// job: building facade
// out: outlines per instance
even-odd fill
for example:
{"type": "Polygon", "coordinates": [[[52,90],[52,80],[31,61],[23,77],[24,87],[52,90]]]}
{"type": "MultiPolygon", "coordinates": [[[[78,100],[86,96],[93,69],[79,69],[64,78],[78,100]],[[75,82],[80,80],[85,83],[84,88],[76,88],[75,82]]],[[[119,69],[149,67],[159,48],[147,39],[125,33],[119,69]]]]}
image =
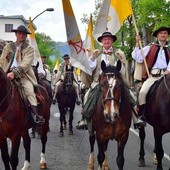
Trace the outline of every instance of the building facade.
{"type": "MultiPolygon", "coordinates": [[[[0,39],[5,40],[3,41],[8,42],[15,41],[16,39],[15,34],[12,32],[11,31],[12,29],[16,29],[19,25],[23,25],[28,28],[29,20],[26,20],[23,15],[19,15],[9,16],[0,15],[0,39]]],[[[33,24],[35,30],[36,30],[36,26],[33,24]]]]}

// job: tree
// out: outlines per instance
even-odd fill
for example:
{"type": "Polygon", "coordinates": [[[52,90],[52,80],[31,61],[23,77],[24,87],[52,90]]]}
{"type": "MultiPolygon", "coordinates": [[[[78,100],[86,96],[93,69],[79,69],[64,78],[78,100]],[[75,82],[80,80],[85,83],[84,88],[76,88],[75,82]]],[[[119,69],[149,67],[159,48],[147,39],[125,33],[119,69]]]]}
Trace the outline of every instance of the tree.
{"type": "Polygon", "coordinates": [[[56,62],[56,58],[59,56],[61,56],[59,51],[57,50],[56,49],[56,42],[55,42],[48,36],[43,33],[36,33],[35,36],[38,47],[41,55],[45,55],[46,57],[46,62],[50,67],[51,71],[52,71],[54,67],[56,62]],[[55,60],[53,62],[50,58],[50,56],[55,56],[55,60]]]}

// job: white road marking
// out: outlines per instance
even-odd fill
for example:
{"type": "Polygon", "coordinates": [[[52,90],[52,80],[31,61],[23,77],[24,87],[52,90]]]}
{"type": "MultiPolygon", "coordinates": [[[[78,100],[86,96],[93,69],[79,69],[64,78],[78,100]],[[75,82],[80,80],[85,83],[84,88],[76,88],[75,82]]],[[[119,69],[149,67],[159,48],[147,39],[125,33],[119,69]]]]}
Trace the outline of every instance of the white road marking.
{"type": "MultiPolygon", "coordinates": [[[[132,128],[130,128],[130,131],[135,134],[135,135],[139,137],[139,133],[132,128]]],[[[164,157],[168,160],[170,161],[170,159],[169,155],[164,152],[164,157]]]]}

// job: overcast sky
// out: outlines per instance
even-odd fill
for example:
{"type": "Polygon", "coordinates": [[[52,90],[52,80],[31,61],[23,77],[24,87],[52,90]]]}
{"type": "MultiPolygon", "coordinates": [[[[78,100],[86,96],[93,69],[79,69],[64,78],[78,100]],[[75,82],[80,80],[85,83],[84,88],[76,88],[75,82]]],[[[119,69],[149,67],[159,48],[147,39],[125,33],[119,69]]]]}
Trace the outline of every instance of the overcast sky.
{"type": "MultiPolygon", "coordinates": [[[[30,16],[33,19],[36,15],[43,11],[47,8],[54,8],[54,12],[49,12],[47,11],[35,19],[34,23],[37,27],[37,31],[36,32],[44,33],[49,36],[50,36],[52,40],[65,42],[67,39],[66,40],[65,24],[64,17],[63,13],[62,0],[0,0],[0,15],[4,15],[8,16],[13,15],[23,15],[27,20],[30,16]]],[[[85,13],[89,15],[90,17],[90,13],[94,11],[94,8],[95,0],[70,0],[73,9],[79,28],[82,38],[83,40],[85,37],[87,25],[81,23],[80,18],[82,18],[82,14],[85,13]]]]}

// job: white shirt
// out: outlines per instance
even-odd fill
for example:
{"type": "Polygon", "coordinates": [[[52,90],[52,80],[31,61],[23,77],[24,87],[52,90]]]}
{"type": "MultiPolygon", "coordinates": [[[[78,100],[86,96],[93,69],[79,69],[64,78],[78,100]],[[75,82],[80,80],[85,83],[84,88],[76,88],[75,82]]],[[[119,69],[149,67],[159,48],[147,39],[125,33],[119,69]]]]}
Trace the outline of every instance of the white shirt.
{"type": "Polygon", "coordinates": [[[21,45],[20,43],[20,46],[17,46],[17,47],[14,58],[13,62],[10,68],[18,67],[18,63],[16,59],[18,52],[19,49],[21,45]]]}
{"type": "MultiPolygon", "coordinates": [[[[170,62],[169,62],[167,67],[167,64],[165,54],[165,52],[163,48],[162,47],[159,51],[157,59],[153,67],[151,68],[156,69],[164,69],[166,68],[169,72],[170,70],[170,62]]],[[[134,51],[132,53],[132,58],[136,60],[137,63],[141,63],[145,60],[144,59],[147,55],[150,49],[150,48],[149,44],[147,47],[146,45],[143,49],[144,54],[144,58],[141,51],[139,48],[140,47],[135,47],[134,51]]]]}
{"type": "MultiPolygon", "coordinates": [[[[101,56],[101,61],[104,61],[106,64],[107,67],[110,63],[109,60],[109,57],[110,55],[102,53],[101,56]]],[[[92,61],[90,58],[88,58],[89,64],[91,68],[92,71],[94,71],[97,65],[97,60],[96,59],[92,61]]],[[[113,48],[111,46],[107,51],[104,47],[103,50],[103,52],[108,53],[109,52],[113,52],[113,48]]],[[[102,74],[102,69],[101,72],[102,74]]]]}

